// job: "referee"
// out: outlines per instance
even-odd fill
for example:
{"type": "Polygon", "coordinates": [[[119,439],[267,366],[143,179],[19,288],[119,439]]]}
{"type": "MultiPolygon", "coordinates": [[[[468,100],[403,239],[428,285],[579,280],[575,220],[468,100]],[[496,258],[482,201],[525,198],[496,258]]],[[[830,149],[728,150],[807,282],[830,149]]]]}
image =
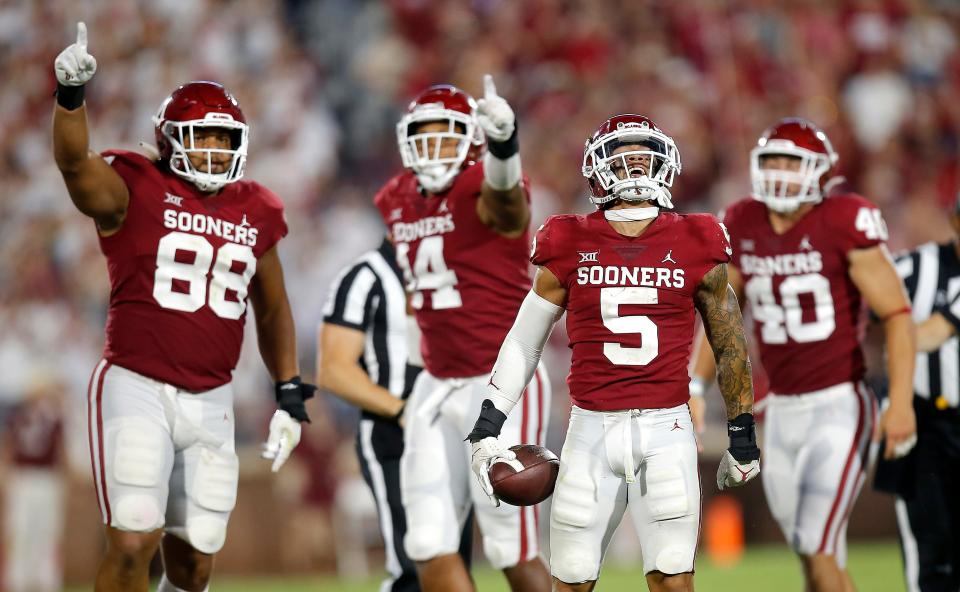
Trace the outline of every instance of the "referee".
{"type": "MultiPolygon", "coordinates": [[[[379,589],[383,592],[420,592],[415,565],[406,555],[403,545],[406,521],[401,501],[399,469],[403,446],[402,411],[421,366],[410,363],[419,361],[419,332],[407,311],[406,297],[392,244],[385,238],[378,248],[366,253],[340,272],[331,287],[318,337],[317,385],[361,409],[357,440],[357,451],[363,476],[375,499],[385,548],[385,565],[388,576],[379,589]],[[413,346],[408,350],[408,335],[413,346]]],[[[466,565],[470,565],[472,534],[472,513],[466,522],[461,539],[460,553],[466,565]]]]}
{"type": "Polygon", "coordinates": [[[928,243],[896,259],[897,270],[904,280],[912,305],[913,317],[918,325],[918,348],[914,384],[918,442],[912,453],[900,461],[878,467],[877,487],[899,494],[895,503],[902,545],[908,592],[957,592],[960,588],[960,444],[960,351],[956,334],[960,325],[960,217],[960,195],[951,219],[955,239],[944,244],[928,243]]]}

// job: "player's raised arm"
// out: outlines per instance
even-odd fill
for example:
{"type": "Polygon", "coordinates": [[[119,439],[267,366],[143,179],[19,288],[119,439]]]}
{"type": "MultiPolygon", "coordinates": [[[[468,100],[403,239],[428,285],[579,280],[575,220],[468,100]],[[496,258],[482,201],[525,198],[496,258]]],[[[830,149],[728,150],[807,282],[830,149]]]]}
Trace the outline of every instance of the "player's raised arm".
{"type": "Polygon", "coordinates": [[[313,396],[316,387],[301,381],[296,350],[296,341],[293,317],[285,289],[282,267],[275,246],[259,258],[256,274],[250,284],[250,296],[254,309],[260,354],[275,383],[275,393],[278,409],[271,420],[268,439],[262,457],[275,460],[271,468],[276,473],[299,442],[301,434],[300,422],[310,422],[304,402],[313,396]]]}
{"type": "Polygon", "coordinates": [[[901,280],[885,246],[881,244],[874,247],[853,250],[848,253],[850,277],[884,326],[889,382],[889,406],[881,418],[880,429],[887,442],[884,456],[889,459],[905,455],[916,441],[916,422],[912,404],[913,398],[913,378],[916,349],[916,330],[910,312],[911,308],[901,280]]]}
{"type": "Polygon", "coordinates": [[[53,143],[55,159],[74,204],[84,214],[94,219],[102,233],[118,229],[124,219],[129,199],[128,189],[122,179],[102,157],[89,149],[89,136],[84,98],[85,84],[91,80],[96,70],[96,61],[87,51],[87,31],[84,22],[79,22],[77,41],[62,51],[55,60],[55,71],[58,83],[53,122],[53,143]]]}
{"type": "Polygon", "coordinates": [[[493,368],[487,388],[487,395],[482,404],[479,416],[472,431],[466,438],[472,443],[471,465],[483,489],[495,505],[499,505],[499,501],[493,491],[488,474],[489,467],[497,459],[513,459],[515,454],[500,443],[498,437],[508,415],[519,399],[536,370],[545,344],[556,322],[563,314],[566,301],[566,291],[554,274],[544,267],[538,267],[533,287],[521,305],[514,324],[505,339],[493,368]]]}
{"type": "Polygon", "coordinates": [[[697,288],[695,295],[695,304],[702,318],[707,340],[713,350],[720,390],[726,405],[730,445],[721,462],[717,477],[718,489],[740,486],[759,474],[760,451],[756,444],[755,427],[752,413],[753,397],[751,364],[749,359],[740,310],[735,292],[728,282],[727,264],[719,264],[704,276],[697,288]]]}
{"type": "Polygon", "coordinates": [[[484,97],[477,102],[477,119],[486,136],[487,148],[483,158],[484,170],[484,180],[477,206],[477,212],[482,222],[502,234],[509,236],[519,236],[528,227],[530,216],[530,209],[522,182],[522,175],[515,115],[507,101],[498,95],[491,75],[484,75],[484,97]]]}

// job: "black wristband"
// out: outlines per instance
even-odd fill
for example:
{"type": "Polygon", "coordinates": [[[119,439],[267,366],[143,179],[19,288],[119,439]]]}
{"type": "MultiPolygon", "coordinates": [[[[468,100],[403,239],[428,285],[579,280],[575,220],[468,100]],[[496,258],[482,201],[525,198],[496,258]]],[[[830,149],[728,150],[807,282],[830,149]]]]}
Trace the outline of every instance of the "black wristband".
{"type": "Polygon", "coordinates": [[[728,435],[730,444],[729,450],[736,460],[740,462],[747,462],[760,459],[760,451],[756,443],[756,437],[754,417],[751,413],[742,413],[732,420],[728,420],[728,435]]]}
{"type": "Polygon", "coordinates": [[[500,433],[507,416],[495,407],[491,400],[486,399],[482,402],[480,415],[477,420],[473,429],[466,439],[473,443],[477,442],[488,437],[498,437],[500,433]]]}
{"type": "Polygon", "coordinates": [[[68,110],[75,110],[84,104],[85,85],[73,86],[69,86],[63,85],[58,82],[55,94],[57,103],[62,107],[68,110]]]}
{"type": "Polygon", "coordinates": [[[313,385],[302,383],[300,376],[296,376],[286,381],[275,383],[275,395],[278,408],[288,413],[292,417],[301,422],[310,422],[304,405],[305,401],[313,396],[316,389],[313,385]]]}
{"type": "Polygon", "coordinates": [[[502,142],[497,142],[488,138],[488,151],[495,157],[501,160],[506,160],[519,152],[518,128],[515,123],[514,129],[510,137],[506,140],[502,142]]]}

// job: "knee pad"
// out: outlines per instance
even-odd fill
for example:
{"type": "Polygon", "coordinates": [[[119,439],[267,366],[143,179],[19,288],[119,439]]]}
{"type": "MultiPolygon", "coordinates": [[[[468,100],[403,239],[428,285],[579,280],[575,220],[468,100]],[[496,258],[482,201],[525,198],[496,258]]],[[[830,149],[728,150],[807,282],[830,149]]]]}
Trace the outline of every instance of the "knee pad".
{"type": "Polygon", "coordinates": [[[563,582],[569,584],[576,584],[589,581],[596,580],[599,574],[600,557],[595,556],[594,550],[583,547],[575,547],[571,545],[566,545],[561,549],[551,549],[551,575],[563,582]]]}
{"type": "Polygon", "coordinates": [[[656,521],[668,520],[678,518],[688,514],[690,509],[684,475],[679,466],[663,464],[648,469],[646,476],[647,493],[646,494],[648,510],[652,519],[656,521]]]}
{"type": "Polygon", "coordinates": [[[113,493],[113,527],[134,532],[149,532],[161,527],[164,522],[160,501],[161,478],[164,467],[165,432],[157,426],[149,422],[135,420],[127,422],[117,431],[113,448],[112,478],[120,486],[113,493]]]}
{"type": "Polygon", "coordinates": [[[164,518],[159,506],[159,502],[154,495],[147,493],[133,493],[125,492],[113,501],[113,526],[120,530],[145,533],[153,531],[163,526],[164,518]]]}
{"type": "Polygon", "coordinates": [[[484,536],[482,541],[484,553],[493,568],[500,570],[518,565],[520,559],[519,538],[506,539],[484,536]]]}
{"type": "Polygon", "coordinates": [[[227,519],[217,516],[208,514],[188,518],[186,528],[187,541],[194,549],[207,554],[213,554],[219,551],[224,545],[227,528],[227,519]]]}
{"type": "Polygon", "coordinates": [[[225,541],[229,513],[235,507],[238,478],[238,459],[233,452],[216,450],[204,447],[200,451],[188,493],[191,501],[197,511],[188,511],[183,532],[187,542],[198,551],[209,554],[215,553],[221,549],[225,541]]]}
{"type": "Polygon", "coordinates": [[[450,554],[457,552],[457,543],[447,544],[444,540],[444,532],[435,524],[424,524],[416,525],[408,522],[408,530],[404,538],[404,547],[407,554],[413,561],[425,561],[441,555],[450,554]]]}
{"type": "Polygon", "coordinates": [[[691,571],[693,567],[693,558],[694,550],[681,545],[668,545],[659,552],[655,559],[655,569],[667,575],[673,575],[686,572],[691,571]]]}

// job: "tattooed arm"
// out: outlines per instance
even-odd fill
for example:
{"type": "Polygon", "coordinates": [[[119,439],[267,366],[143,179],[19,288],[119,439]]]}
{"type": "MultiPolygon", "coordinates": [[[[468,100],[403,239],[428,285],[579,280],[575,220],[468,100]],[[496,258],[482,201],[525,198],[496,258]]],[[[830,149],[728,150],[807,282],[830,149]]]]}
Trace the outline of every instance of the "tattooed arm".
{"type": "Polygon", "coordinates": [[[752,412],[753,396],[751,364],[748,355],[741,314],[735,293],[728,283],[726,264],[719,264],[703,277],[694,296],[696,307],[702,318],[706,336],[713,351],[716,364],[718,385],[725,402],[728,420],[733,420],[741,414],[752,412]]]}
{"type": "Polygon", "coordinates": [[[730,446],[723,456],[717,474],[717,484],[719,489],[739,486],[756,477],[760,470],[760,451],[756,443],[754,420],[752,414],[753,398],[751,364],[748,355],[740,310],[735,293],[728,283],[726,264],[720,264],[707,273],[698,286],[694,296],[696,306],[702,318],[707,339],[714,353],[717,369],[718,384],[726,405],[730,446]]]}

